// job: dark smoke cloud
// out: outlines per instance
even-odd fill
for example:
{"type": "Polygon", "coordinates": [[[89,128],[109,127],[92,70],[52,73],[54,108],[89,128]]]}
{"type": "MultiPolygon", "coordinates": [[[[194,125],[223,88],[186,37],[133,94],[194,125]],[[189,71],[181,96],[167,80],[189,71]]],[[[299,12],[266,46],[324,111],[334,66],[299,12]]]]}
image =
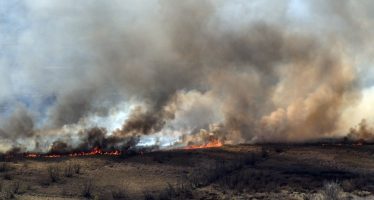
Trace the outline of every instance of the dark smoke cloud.
{"type": "MultiPolygon", "coordinates": [[[[182,141],[195,140],[213,135],[227,142],[254,142],[303,141],[337,134],[342,128],[342,115],[347,108],[354,105],[360,99],[360,86],[355,61],[350,54],[357,48],[356,41],[370,41],[371,37],[366,30],[372,25],[367,21],[369,14],[361,4],[347,1],[338,4],[331,1],[307,2],[314,25],[306,27],[286,18],[289,1],[282,1],[273,7],[266,2],[257,4],[246,2],[251,7],[248,12],[261,15],[258,5],[263,8],[264,13],[269,15],[268,19],[252,17],[227,23],[222,16],[229,3],[222,1],[172,1],[150,2],[150,6],[135,3],[132,7],[123,2],[112,3],[95,1],[91,3],[84,2],[78,6],[72,7],[65,3],[49,3],[41,16],[34,18],[39,21],[52,13],[64,16],[72,14],[70,19],[55,18],[56,29],[45,39],[52,44],[45,49],[55,62],[60,52],[64,52],[61,64],[66,66],[61,74],[55,75],[48,89],[39,90],[44,96],[53,92],[57,99],[48,110],[46,122],[35,131],[34,119],[25,113],[9,119],[12,125],[4,126],[1,133],[6,138],[30,137],[36,135],[47,138],[53,131],[55,138],[64,132],[79,135],[80,149],[88,149],[96,146],[111,148],[132,141],[137,141],[142,136],[183,129],[182,141]],[[110,115],[110,109],[124,101],[137,103],[121,127],[110,136],[107,130],[99,128],[89,128],[81,125],[88,117],[110,115]],[[266,12],[265,6],[277,13],[266,12]],[[352,28],[359,29],[358,33],[352,33],[352,28]],[[351,11],[349,6],[354,6],[355,10],[351,11]],[[356,15],[363,19],[357,21],[356,15]],[[65,131],[74,126],[73,130],[65,131]]],[[[52,150],[72,148],[68,141],[62,139],[52,144],[52,150]]],[[[32,74],[35,79],[45,80],[45,73],[37,70],[25,74],[32,74]]],[[[35,63],[33,58],[26,58],[25,62],[35,63]]],[[[96,127],[96,123],[89,126],[96,127]]]]}
{"type": "Polygon", "coordinates": [[[70,145],[65,142],[61,141],[57,140],[59,141],[54,141],[52,144],[51,148],[50,149],[50,153],[55,154],[61,154],[71,152],[72,148],[70,145]]]}
{"type": "Polygon", "coordinates": [[[76,151],[88,151],[93,149],[94,148],[99,148],[106,151],[118,149],[123,150],[127,150],[131,148],[134,148],[138,142],[138,137],[134,136],[126,137],[119,137],[115,135],[109,135],[108,136],[106,128],[95,127],[85,130],[84,130],[79,133],[80,138],[80,144],[73,150],[76,151]]]}
{"type": "Polygon", "coordinates": [[[107,130],[104,128],[98,127],[94,127],[89,129],[81,130],[78,134],[80,138],[78,144],[74,145],[67,143],[70,141],[64,141],[60,139],[53,142],[49,150],[49,153],[56,154],[61,154],[75,152],[88,152],[96,148],[105,151],[119,150],[126,151],[130,149],[135,148],[139,141],[139,138],[134,136],[128,137],[119,137],[115,135],[108,135],[107,130]]]}
{"type": "Polygon", "coordinates": [[[10,117],[4,121],[0,122],[1,124],[0,135],[4,138],[8,139],[15,140],[19,138],[27,138],[33,136],[35,131],[34,130],[34,116],[23,107],[17,107],[10,117]]]}
{"type": "Polygon", "coordinates": [[[156,133],[162,129],[165,123],[164,118],[161,114],[152,112],[153,111],[143,111],[142,108],[138,107],[130,114],[129,119],[126,120],[122,129],[118,134],[129,135],[145,134],[156,133]]]}

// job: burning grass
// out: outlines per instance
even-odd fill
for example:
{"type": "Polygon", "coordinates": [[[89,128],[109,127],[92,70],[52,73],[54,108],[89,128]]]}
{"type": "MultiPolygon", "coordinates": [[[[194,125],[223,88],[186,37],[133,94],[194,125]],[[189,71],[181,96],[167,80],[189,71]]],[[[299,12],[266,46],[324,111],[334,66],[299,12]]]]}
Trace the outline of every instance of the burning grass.
{"type": "MultiPolygon", "coordinates": [[[[33,159],[38,158],[51,158],[72,157],[96,156],[110,156],[117,157],[125,155],[142,154],[144,153],[142,152],[152,151],[154,147],[144,148],[146,149],[128,150],[127,151],[115,149],[109,150],[104,150],[99,147],[94,147],[94,148],[88,151],[79,151],[75,150],[71,152],[53,153],[39,153],[29,152],[21,154],[8,154],[5,156],[8,158],[18,157],[21,155],[21,157],[33,159]]],[[[188,150],[199,149],[215,148],[218,148],[223,146],[223,142],[217,139],[212,139],[210,140],[206,144],[198,145],[190,145],[182,149],[188,150]]],[[[1,165],[0,167],[0,172],[1,170],[1,165]]]]}
{"type": "Polygon", "coordinates": [[[73,152],[69,153],[54,153],[56,154],[48,153],[44,154],[32,153],[25,153],[24,156],[26,158],[50,158],[69,157],[73,157],[92,156],[101,155],[114,156],[118,156],[122,155],[122,152],[119,150],[105,151],[97,147],[96,147],[91,150],[86,152],[86,151],[73,152]]]}
{"type": "Polygon", "coordinates": [[[200,145],[190,145],[184,148],[188,150],[189,149],[198,149],[211,148],[215,148],[222,147],[223,146],[223,142],[219,141],[221,140],[215,139],[213,139],[208,142],[208,143],[200,145]]]}

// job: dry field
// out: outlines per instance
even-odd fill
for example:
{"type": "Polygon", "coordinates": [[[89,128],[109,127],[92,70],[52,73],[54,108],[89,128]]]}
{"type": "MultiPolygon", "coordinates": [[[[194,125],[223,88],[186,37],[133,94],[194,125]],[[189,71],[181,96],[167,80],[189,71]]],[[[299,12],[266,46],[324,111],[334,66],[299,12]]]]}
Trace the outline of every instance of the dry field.
{"type": "Polygon", "coordinates": [[[156,199],[304,199],[374,199],[374,146],[368,145],[364,146],[280,145],[239,145],[207,149],[162,151],[133,155],[125,155],[121,157],[99,156],[52,158],[9,159],[0,163],[0,179],[1,199],[57,199],[61,200],[84,199],[143,199],[147,200],[156,199]]]}

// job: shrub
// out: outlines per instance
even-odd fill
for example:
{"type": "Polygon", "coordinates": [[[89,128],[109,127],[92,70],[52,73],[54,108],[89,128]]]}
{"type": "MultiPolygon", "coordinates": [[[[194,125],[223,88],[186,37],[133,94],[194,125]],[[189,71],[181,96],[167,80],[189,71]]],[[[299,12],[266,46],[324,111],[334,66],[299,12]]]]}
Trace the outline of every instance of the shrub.
{"type": "Polygon", "coordinates": [[[355,190],[355,186],[352,181],[353,180],[344,180],[341,185],[343,190],[349,192],[351,192],[355,190]]]}
{"type": "Polygon", "coordinates": [[[224,162],[222,161],[216,161],[214,165],[211,167],[201,169],[195,173],[189,176],[189,179],[191,186],[195,188],[198,187],[206,186],[213,182],[214,182],[223,177],[235,171],[240,169],[244,166],[246,162],[247,162],[245,157],[243,161],[243,159],[239,159],[239,161],[224,162]]]}
{"type": "Polygon", "coordinates": [[[15,194],[20,194],[20,182],[16,181],[17,182],[14,182],[8,185],[8,187],[5,187],[3,191],[4,197],[6,199],[11,199],[15,198],[15,194]]]}
{"type": "Polygon", "coordinates": [[[254,153],[251,153],[245,157],[244,160],[244,164],[254,166],[256,163],[256,157],[254,153]]]}
{"type": "Polygon", "coordinates": [[[366,188],[368,181],[369,181],[371,180],[367,178],[372,176],[368,175],[369,174],[360,174],[360,175],[351,181],[352,185],[354,188],[355,189],[364,190],[368,188],[366,188]]]}
{"type": "Polygon", "coordinates": [[[322,194],[323,192],[324,199],[329,200],[338,200],[341,198],[339,198],[341,191],[340,185],[336,182],[329,182],[324,184],[322,194]]]}
{"type": "Polygon", "coordinates": [[[219,183],[221,187],[231,189],[235,189],[241,191],[245,188],[249,186],[253,181],[252,180],[253,178],[251,173],[247,170],[243,171],[241,171],[224,177],[219,183]]]}
{"type": "Polygon", "coordinates": [[[42,176],[39,180],[40,181],[38,181],[41,186],[46,187],[50,185],[51,184],[51,180],[49,176],[45,175],[46,176],[42,176]]]}
{"type": "Polygon", "coordinates": [[[68,164],[64,169],[64,176],[67,177],[72,177],[73,176],[73,172],[74,170],[72,165],[70,164],[68,164]]]}
{"type": "Polygon", "coordinates": [[[57,182],[59,179],[60,173],[60,169],[56,166],[50,166],[46,169],[48,169],[48,174],[51,181],[52,182],[57,182]]]}
{"type": "Polygon", "coordinates": [[[151,193],[147,191],[145,192],[144,193],[144,200],[156,200],[156,197],[151,193]]]}
{"type": "Polygon", "coordinates": [[[8,173],[5,173],[3,176],[4,179],[7,180],[12,180],[13,178],[12,174],[8,173]]]}
{"type": "Polygon", "coordinates": [[[5,172],[10,170],[9,164],[5,162],[1,162],[0,165],[0,172],[5,172]]]}
{"type": "Polygon", "coordinates": [[[128,199],[127,191],[126,190],[122,188],[123,189],[118,189],[118,188],[116,189],[111,191],[113,199],[128,199]]]}
{"type": "Polygon", "coordinates": [[[168,185],[164,190],[159,193],[159,195],[158,199],[163,200],[167,200],[171,199],[175,196],[176,192],[173,186],[169,183],[168,184],[168,185]]]}
{"type": "Polygon", "coordinates": [[[4,199],[13,199],[15,196],[14,192],[13,194],[10,188],[6,188],[8,189],[5,189],[3,193],[4,193],[4,199]]]}
{"type": "Polygon", "coordinates": [[[76,174],[80,174],[81,170],[81,165],[79,163],[75,163],[74,165],[73,163],[73,167],[74,171],[76,174]]]}
{"type": "Polygon", "coordinates": [[[269,157],[269,153],[267,149],[263,147],[261,149],[261,157],[264,158],[268,158],[269,157]]]}
{"type": "Polygon", "coordinates": [[[19,194],[20,192],[20,182],[16,181],[14,182],[10,185],[11,192],[15,194],[19,194]]]}
{"type": "MultiPolygon", "coordinates": [[[[192,188],[187,186],[187,185],[182,184],[178,184],[175,186],[174,186],[169,183],[168,182],[168,186],[165,189],[160,192],[157,199],[161,200],[180,199],[193,199],[193,197],[192,188]]],[[[156,199],[152,196],[151,196],[146,197],[152,199],[156,199]]]]}
{"type": "Polygon", "coordinates": [[[91,198],[93,194],[93,185],[91,180],[86,181],[83,185],[82,190],[82,196],[87,198],[91,198]]]}
{"type": "Polygon", "coordinates": [[[306,193],[308,194],[304,194],[303,197],[304,200],[320,200],[320,198],[318,198],[318,196],[312,193],[306,193]]]}
{"type": "Polygon", "coordinates": [[[274,150],[276,153],[281,153],[285,151],[283,148],[278,146],[279,147],[275,147],[274,150]]]}

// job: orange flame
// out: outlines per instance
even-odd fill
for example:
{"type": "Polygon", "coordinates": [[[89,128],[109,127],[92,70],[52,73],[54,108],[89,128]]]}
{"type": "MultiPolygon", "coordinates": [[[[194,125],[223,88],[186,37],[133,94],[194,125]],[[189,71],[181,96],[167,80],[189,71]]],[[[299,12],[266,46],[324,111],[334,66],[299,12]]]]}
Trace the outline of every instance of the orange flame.
{"type": "Polygon", "coordinates": [[[188,146],[184,149],[197,149],[210,148],[219,147],[223,146],[223,144],[220,140],[216,139],[212,139],[211,141],[206,144],[200,145],[194,145],[188,146]]]}
{"type": "Polygon", "coordinates": [[[27,158],[57,158],[66,156],[71,157],[91,156],[98,155],[121,156],[122,152],[118,150],[108,151],[104,151],[101,149],[97,147],[96,147],[91,150],[92,151],[86,152],[76,152],[68,154],[44,154],[30,153],[26,153],[25,156],[27,158]]]}

